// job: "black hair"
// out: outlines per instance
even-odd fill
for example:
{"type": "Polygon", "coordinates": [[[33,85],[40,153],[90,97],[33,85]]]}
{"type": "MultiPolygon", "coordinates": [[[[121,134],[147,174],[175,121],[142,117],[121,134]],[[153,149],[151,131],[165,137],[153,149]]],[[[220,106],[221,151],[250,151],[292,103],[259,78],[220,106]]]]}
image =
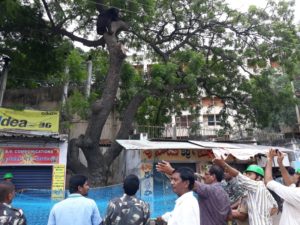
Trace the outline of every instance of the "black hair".
{"type": "Polygon", "coordinates": [[[69,191],[71,194],[74,193],[78,192],[78,186],[84,187],[83,186],[88,179],[86,176],[82,175],[75,175],[71,177],[69,181],[69,191]]]}
{"type": "Polygon", "coordinates": [[[189,181],[189,184],[188,189],[191,190],[193,189],[195,181],[195,177],[194,172],[191,168],[187,167],[181,167],[179,168],[174,170],[173,173],[177,173],[176,172],[180,174],[180,177],[182,181],[189,181]]]}
{"type": "Polygon", "coordinates": [[[219,167],[221,166],[216,165],[212,165],[209,169],[209,174],[214,175],[215,175],[216,178],[218,182],[221,182],[223,180],[224,176],[224,172],[223,168],[219,167]]]}
{"type": "Polygon", "coordinates": [[[139,188],[139,184],[140,184],[139,180],[137,176],[133,174],[128,175],[124,180],[123,187],[125,193],[130,196],[135,195],[139,188]]]}
{"type": "Polygon", "coordinates": [[[11,182],[7,181],[1,181],[0,184],[0,202],[4,202],[6,199],[7,195],[11,193],[15,190],[15,186],[11,182]]]}
{"type": "Polygon", "coordinates": [[[286,168],[289,174],[289,175],[293,176],[295,173],[295,169],[294,168],[289,166],[289,167],[286,168]]]}

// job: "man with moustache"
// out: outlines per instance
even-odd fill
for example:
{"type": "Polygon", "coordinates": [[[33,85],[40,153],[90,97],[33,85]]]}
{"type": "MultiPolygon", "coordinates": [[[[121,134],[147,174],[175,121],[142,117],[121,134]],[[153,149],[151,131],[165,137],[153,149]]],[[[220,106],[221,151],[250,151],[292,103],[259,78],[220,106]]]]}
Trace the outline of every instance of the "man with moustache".
{"type": "Polygon", "coordinates": [[[199,206],[197,200],[193,195],[193,189],[195,181],[194,172],[190,168],[182,167],[174,170],[173,171],[170,178],[172,187],[174,192],[178,195],[178,199],[176,201],[175,206],[172,212],[168,212],[163,215],[156,220],[158,221],[165,221],[169,225],[200,225],[200,219],[199,206]]]}
{"type": "MultiPolygon", "coordinates": [[[[230,203],[228,195],[222,187],[221,182],[224,176],[224,172],[222,168],[216,165],[212,165],[209,169],[205,174],[203,180],[204,178],[205,185],[197,181],[196,180],[193,191],[198,195],[199,204],[200,208],[200,224],[207,225],[227,225],[227,221],[231,218],[231,210],[230,203]]],[[[163,161],[156,166],[157,170],[166,174],[170,175],[176,170],[171,166],[169,162],[163,161]]]]}

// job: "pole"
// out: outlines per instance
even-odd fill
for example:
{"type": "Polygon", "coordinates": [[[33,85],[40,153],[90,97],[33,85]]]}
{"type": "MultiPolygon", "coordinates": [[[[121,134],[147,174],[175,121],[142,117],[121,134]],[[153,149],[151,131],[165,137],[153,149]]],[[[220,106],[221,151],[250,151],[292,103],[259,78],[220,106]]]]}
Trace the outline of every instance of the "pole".
{"type": "Polygon", "coordinates": [[[66,64],[65,71],[65,81],[63,89],[62,103],[63,107],[66,103],[67,98],[68,96],[69,80],[69,68],[66,64]]]}
{"type": "Polygon", "coordinates": [[[0,79],[0,106],[2,106],[4,94],[5,92],[7,80],[9,65],[10,61],[11,61],[10,57],[6,56],[3,56],[4,64],[2,72],[0,79]]]}
{"type": "Polygon", "coordinates": [[[92,74],[92,59],[91,55],[90,55],[87,62],[88,76],[86,82],[85,95],[87,99],[90,95],[91,86],[92,74]]]}

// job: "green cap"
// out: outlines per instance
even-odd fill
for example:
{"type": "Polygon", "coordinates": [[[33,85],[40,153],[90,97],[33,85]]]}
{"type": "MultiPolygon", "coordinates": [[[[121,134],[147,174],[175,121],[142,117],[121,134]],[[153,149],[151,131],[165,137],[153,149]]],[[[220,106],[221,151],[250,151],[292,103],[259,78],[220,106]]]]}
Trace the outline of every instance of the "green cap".
{"type": "Polygon", "coordinates": [[[296,169],[296,173],[295,171],[296,174],[300,174],[300,168],[296,169]]]}
{"type": "Polygon", "coordinates": [[[264,172],[263,168],[257,165],[249,165],[245,171],[246,172],[253,172],[263,177],[264,177],[264,172]]]}
{"type": "Polygon", "coordinates": [[[11,173],[6,173],[5,175],[4,173],[3,179],[12,179],[13,178],[13,174],[11,173]]]}

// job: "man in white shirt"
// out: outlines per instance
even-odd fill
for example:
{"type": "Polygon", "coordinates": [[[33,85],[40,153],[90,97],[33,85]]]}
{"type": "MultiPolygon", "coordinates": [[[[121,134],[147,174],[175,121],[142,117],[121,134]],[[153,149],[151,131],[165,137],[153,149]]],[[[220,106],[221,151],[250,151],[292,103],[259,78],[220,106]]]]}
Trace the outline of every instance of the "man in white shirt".
{"type": "Polygon", "coordinates": [[[278,207],[277,203],[270,193],[267,189],[263,182],[264,172],[262,168],[257,165],[252,165],[248,166],[246,170],[244,175],[234,168],[228,165],[223,158],[219,159],[215,158],[212,162],[224,168],[224,170],[232,176],[237,177],[238,182],[246,191],[248,197],[247,199],[249,222],[250,225],[272,225],[271,217],[276,211],[278,207]]]}
{"type": "Polygon", "coordinates": [[[281,218],[279,225],[300,225],[300,188],[296,186],[293,179],[289,174],[287,170],[283,164],[284,154],[277,150],[271,149],[267,156],[267,162],[266,169],[265,182],[268,188],[273,191],[278,195],[284,200],[281,218]],[[285,186],[273,180],[272,173],[272,164],[275,156],[277,156],[277,160],[283,179],[285,186]]]}
{"type": "Polygon", "coordinates": [[[200,211],[198,202],[196,198],[193,194],[193,189],[195,181],[194,172],[190,168],[182,167],[174,170],[171,176],[171,184],[173,188],[174,193],[176,193],[179,197],[176,201],[175,206],[172,212],[165,213],[162,217],[157,218],[157,222],[162,220],[165,221],[169,225],[200,225],[200,211]]]}

